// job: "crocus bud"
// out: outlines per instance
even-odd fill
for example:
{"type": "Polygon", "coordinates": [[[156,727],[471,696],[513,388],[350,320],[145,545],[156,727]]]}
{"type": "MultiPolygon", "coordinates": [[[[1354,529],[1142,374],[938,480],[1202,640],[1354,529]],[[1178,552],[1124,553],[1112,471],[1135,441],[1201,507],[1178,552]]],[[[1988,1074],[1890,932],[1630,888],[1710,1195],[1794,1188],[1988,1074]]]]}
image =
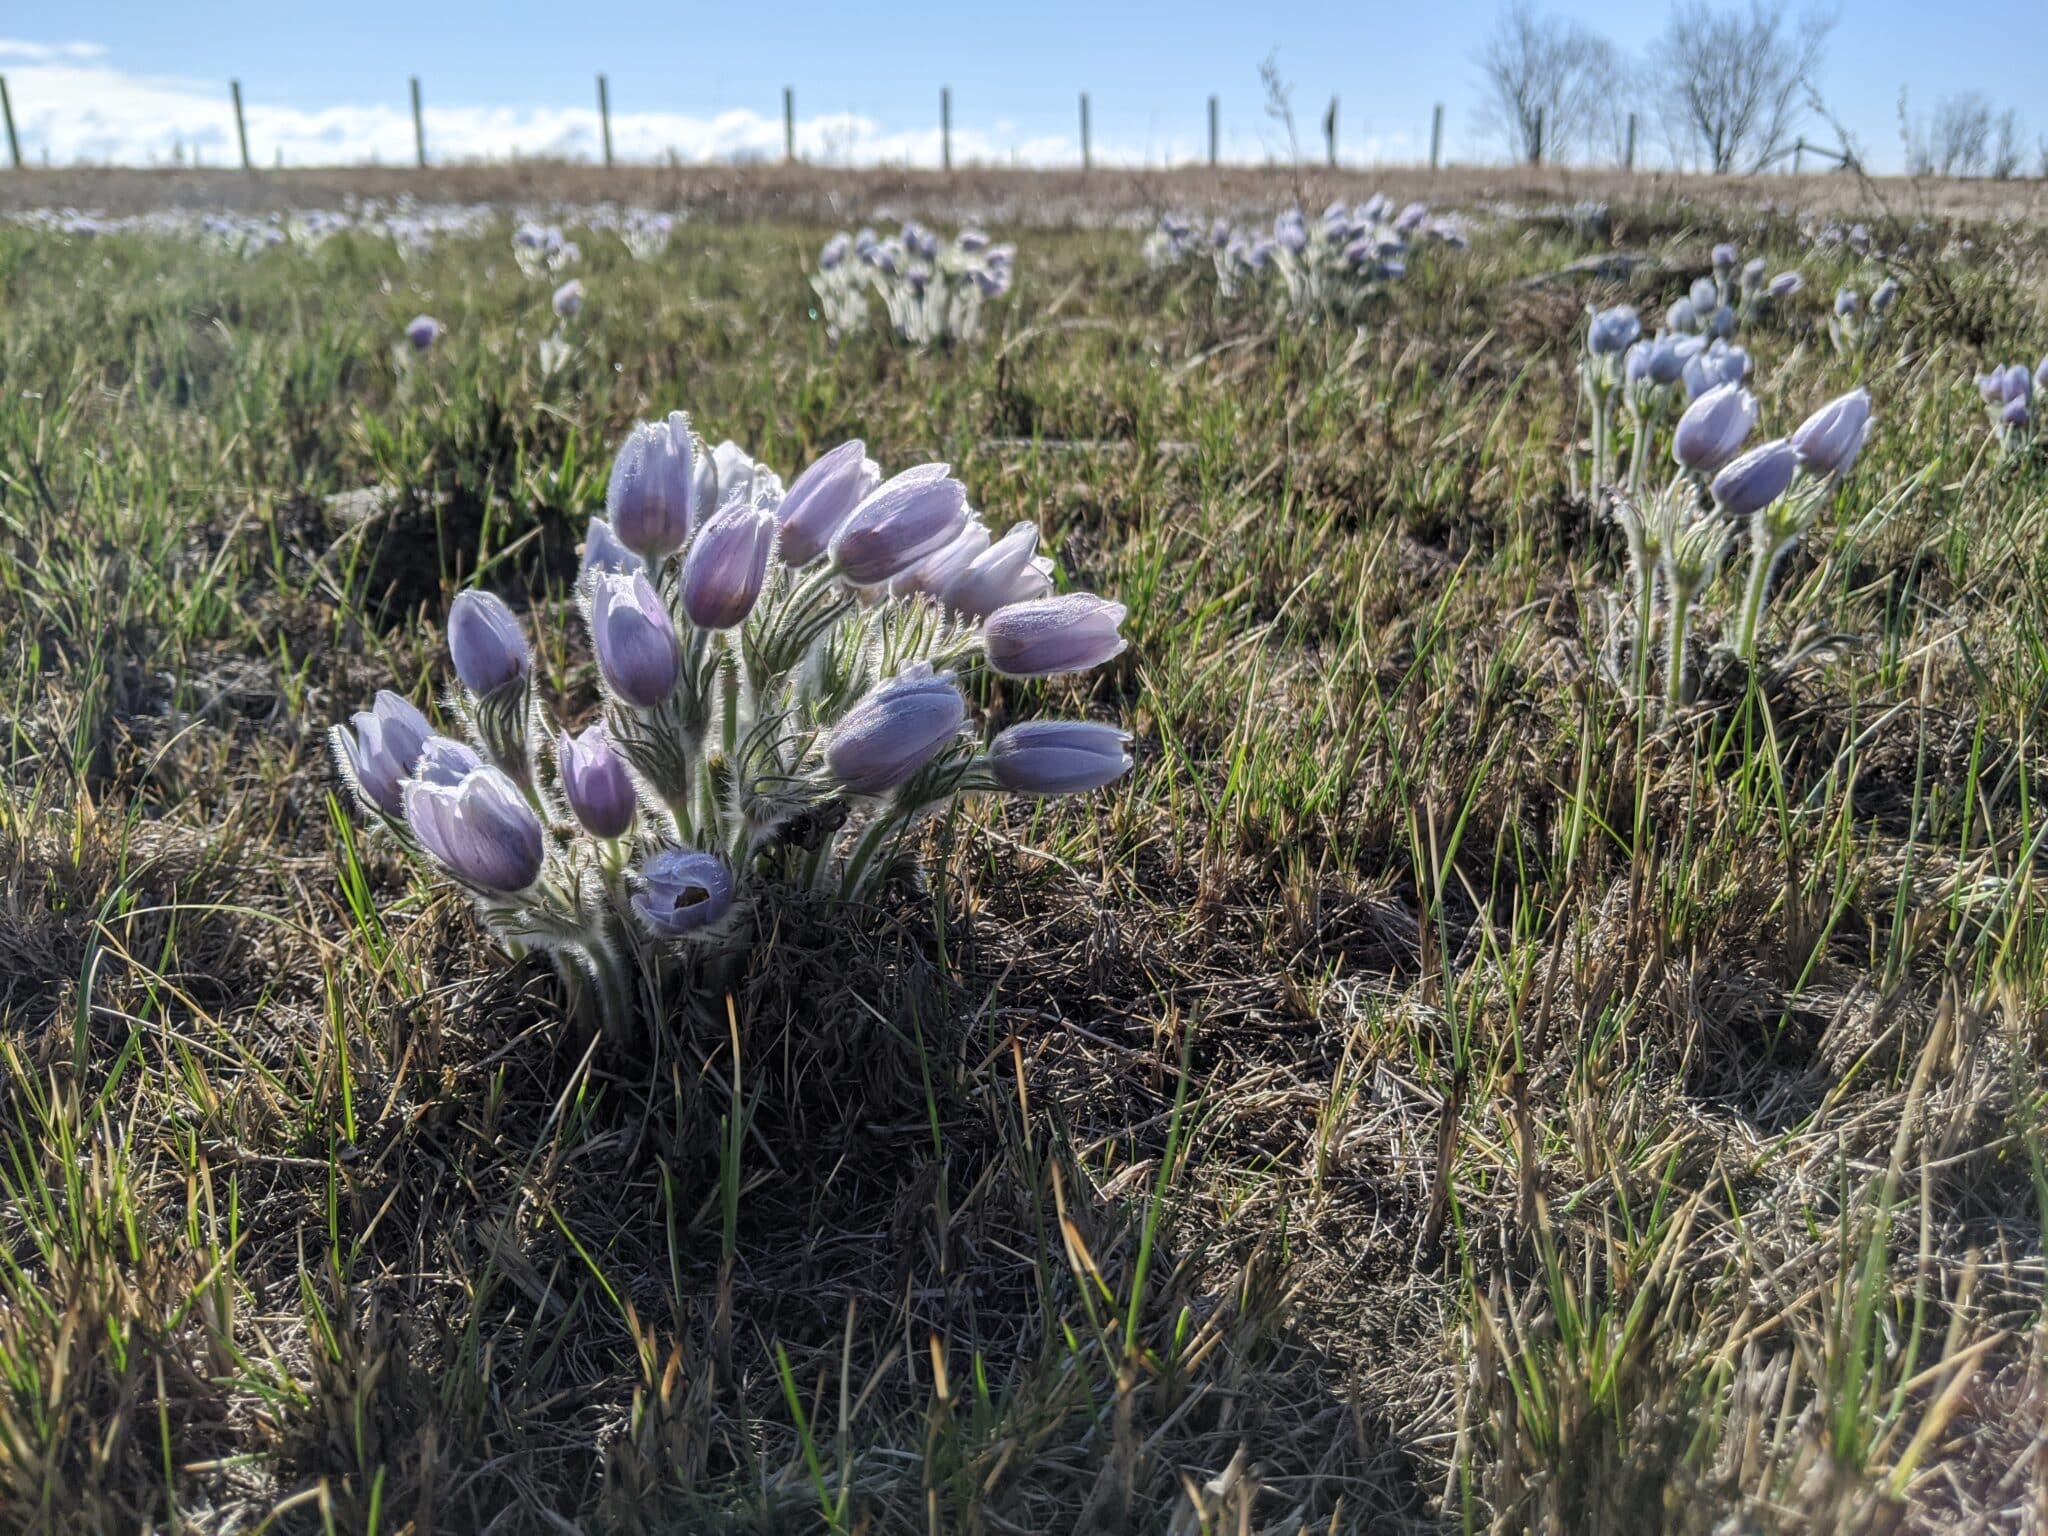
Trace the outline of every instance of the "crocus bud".
{"type": "Polygon", "coordinates": [[[1672,331],[1691,332],[1698,328],[1699,318],[1689,298],[1680,298],[1669,307],[1666,316],[1666,324],[1672,331]]]}
{"type": "Polygon", "coordinates": [[[615,536],[626,548],[655,563],[687,543],[692,520],[693,448],[687,416],[676,411],[661,423],[636,422],[614,458],[607,490],[607,516],[615,536]]]}
{"type": "Polygon", "coordinates": [[[594,836],[606,839],[621,837],[632,824],[639,800],[622,758],[615,750],[607,729],[600,721],[575,737],[564,731],[557,738],[557,761],[562,791],[576,820],[594,836]]]}
{"type": "Polygon", "coordinates": [[[1733,269],[1737,259],[1737,248],[1731,243],[1719,243],[1712,248],[1711,257],[1712,266],[1716,272],[1725,274],[1733,269]]]}
{"type": "Polygon", "coordinates": [[[1712,278],[1702,277],[1692,283],[1688,296],[1692,307],[1696,314],[1704,316],[1712,314],[1719,304],[1719,291],[1712,278]]]}
{"type": "Polygon", "coordinates": [[[1759,256],[1744,264],[1741,277],[1741,285],[1745,291],[1754,291],[1763,288],[1768,268],[1766,258],[1759,256]]]}
{"type": "Polygon", "coordinates": [[[544,853],[543,830],[539,819],[513,780],[495,767],[478,766],[452,785],[412,778],[404,786],[404,805],[407,822],[420,843],[457,878],[488,893],[513,894],[529,888],[538,876],[544,853]]]}
{"type": "Polygon", "coordinates": [[[778,526],[775,513],[742,500],[734,500],[710,518],[698,532],[685,557],[680,578],[680,598],[685,615],[700,629],[730,629],[741,623],[753,609],[762,589],[778,526]]]}
{"type": "Polygon", "coordinates": [[[586,578],[593,572],[631,573],[645,568],[645,562],[620,542],[608,521],[601,518],[593,518],[589,526],[582,554],[581,574],[586,578]]]}
{"type": "Polygon", "coordinates": [[[1861,310],[1861,299],[1856,291],[1848,288],[1840,288],[1835,298],[1834,309],[1836,316],[1844,318],[1855,317],[1861,310]]]}
{"type": "Polygon", "coordinates": [[[1711,483],[1711,495],[1723,511],[1734,518],[1747,516],[1771,504],[1788,489],[1799,466],[1799,455],[1790,442],[1780,439],[1756,447],[1736,458],[1717,474],[1711,483]]]}
{"type": "Polygon", "coordinates": [[[1002,607],[989,617],[984,628],[984,647],[990,666],[1000,674],[1014,677],[1037,677],[1089,670],[1119,655],[1127,646],[1118,629],[1127,612],[1126,605],[1086,593],[1071,593],[1002,607]]]}
{"type": "Polygon", "coordinates": [[[907,781],[961,731],[966,715],[965,704],[950,674],[933,674],[927,664],[919,663],[871,692],[845,715],[826,746],[824,759],[831,774],[847,792],[864,795],[881,795],[907,781]]]}
{"type": "Polygon", "coordinates": [[[858,587],[885,583],[951,543],[967,519],[965,486],[948,476],[946,464],[927,464],[907,470],[882,484],[855,508],[829,543],[830,556],[847,580],[858,587]]]}
{"type": "Polygon", "coordinates": [[[1798,293],[1805,286],[1802,274],[1797,271],[1788,271],[1777,275],[1771,279],[1766,290],[1770,298],[1777,300],[1787,298],[1798,293]]]}
{"type": "Polygon", "coordinates": [[[1754,424],[1756,411],[1755,398],[1737,384],[1723,384],[1705,391],[1682,413],[1674,432],[1673,452],[1676,463],[1698,474],[1713,474],[1735,456],[1754,424]]]}
{"type": "Polygon", "coordinates": [[[333,738],[348,775],[362,799],[375,808],[393,816],[402,813],[402,782],[411,775],[424,745],[432,733],[426,718],[408,701],[390,690],[379,690],[370,710],[353,713],[350,728],[337,727],[333,738]]]}
{"type": "Polygon", "coordinates": [[[782,523],[780,556],[791,569],[804,567],[824,552],[831,539],[859,503],[881,482],[879,468],[866,457],[864,443],[857,439],[839,445],[807,467],[789,487],[776,512],[782,523]]]}
{"type": "Polygon", "coordinates": [[[1886,314],[1896,301],[1901,287],[1895,279],[1886,278],[1870,296],[1870,307],[1873,313],[1880,315],[1886,314]]]}
{"type": "Polygon", "coordinates": [[[502,599],[489,592],[472,589],[458,594],[451,607],[448,624],[448,644],[454,667],[464,686],[481,697],[527,675],[531,664],[527,644],[516,617],[502,599]]]}
{"type": "Polygon", "coordinates": [[[563,320],[573,320],[579,315],[585,298],[585,290],[581,281],[572,279],[557,288],[552,297],[552,306],[556,315],[563,320]]]}
{"type": "Polygon", "coordinates": [[[1011,604],[1045,599],[1052,592],[1048,563],[1037,556],[1038,529],[1031,523],[1015,524],[1004,537],[977,555],[942,591],[945,604],[968,618],[983,619],[1011,604]]]}
{"type": "Polygon", "coordinates": [[[644,572],[630,575],[606,574],[594,577],[590,619],[594,647],[604,681],[613,693],[630,705],[651,709],[665,702],[674,691],[680,674],[680,649],[670,616],[644,572]]]}
{"type": "Polygon", "coordinates": [[[482,764],[481,756],[465,742],[443,735],[430,736],[421,749],[409,777],[432,784],[449,787],[459,784],[463,778],[482,764]]]}
{"type": "Polygon", "coordinates": [[[1871,427],[1871,405],[1867,391],[1859,388],[1834,399],[1810,415],[1792,435],[1790,440],[1804,469],[1814,476],[1845,475],[1859,457],[1871,427]]]}
{"type": "Polygon", "coordinates": [[[850,249],[850,237],[843,231],[832,237],[822,249],[820,257],[820,270],[829,271],[834,270],[843,263],[850,249]]]}
{"type": "Polygon", "coordinates": [[[647,858],[636,870],[631,905],[650,931],[658,937],[684,937],[717,923],[731,908],[735,889],[730,871],[718,856],[692,849],[666,849],[647,858]]]}
{"type": "Polygon", "coordinates": [[[1127,749],[1130,735],[1110,725],[1089,722],[1048,720],[1027,722],[1010,727],[997,736],[987,751],[987,765],[1001,787],[1019,794],[1062,794],[1092,791],[1115,781],[1131,768],[1133,761],[1127,749]]]}
{"type": "Polygon", "coordinates": [[[437,319],[422,313],[409,322],[405,328],[407,340],[416,352],[425,352],[435,345],[445,333],[445,327],[437,319]]]}
{"type": "Polygon", "coordinates": [[[2000,415],[2001,422],[2005,427],[2015,429],[2025,429],[2031,422],[2031,400],[2025,397],[2017,397],[2007,402],[2002,409],[2000,415]]]}

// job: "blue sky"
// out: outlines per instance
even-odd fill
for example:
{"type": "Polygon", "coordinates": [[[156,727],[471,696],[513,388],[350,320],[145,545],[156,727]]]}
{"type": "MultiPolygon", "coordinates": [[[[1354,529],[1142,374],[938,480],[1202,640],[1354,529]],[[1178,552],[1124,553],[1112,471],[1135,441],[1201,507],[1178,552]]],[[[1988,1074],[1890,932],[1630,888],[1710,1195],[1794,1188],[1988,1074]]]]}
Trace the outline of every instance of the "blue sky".
{"type": "MultiPolygon", "coordinates": [[[[402,158],[409,150],[405,77],[423,76],[433,149],[451,155],[586,150],[593,142],[593,75],[607,71],[622,150],[632,155],[764,153],[779,145],[781,87],[792,85],[814,155],[935,159],[938,86],[953,87],[956,154],[1043,162],[1074,154],[1077,92],[1092,93],[1095,142],[1102,157],[1152,163],[1194,155],[1203,143],[1205,96],[1222,97],[1226,155],[1251,160],[1285,152],[1285,132],[1264,114],[1257,66],[1270,53],[1292,84],[1305,148],[1318,148],[1319,117],[1332,92],[1342,97],[1341,150],[1350,159],[1413,160],[1425,153],[1432,102],[1445,101],[1447,152],[1456,160],[1495,153],[1478,127],[1472,50],[1499,13],[1497,3],[1265,7],[1192,0],[1176,5],[922,3],[869,8],[795,0],[776,6],[543,5],[437,6],[381,0],[291,7],[232,0],[175,6],[129,0],[15,0],[0,23],[0,55],[30,157],[157,160],[188,144],[216,162],[231,146],[224,80],[243,79],[258,159],[402,158]]],[[[1944,95],[1971,87],[2027,119],[2029,145],[2048,133],[2048,2],[2001,0],[1947,6],[1856,0],[1842,5],[1820,86],[1877,166],[1898,164],[1897,98],[1903,85],[1920,113],[1944,95]]],[[[1661,31],[1667,7],[1591,0],[1544,9],[1580,20],[1633,52],[1661,31]]]]}

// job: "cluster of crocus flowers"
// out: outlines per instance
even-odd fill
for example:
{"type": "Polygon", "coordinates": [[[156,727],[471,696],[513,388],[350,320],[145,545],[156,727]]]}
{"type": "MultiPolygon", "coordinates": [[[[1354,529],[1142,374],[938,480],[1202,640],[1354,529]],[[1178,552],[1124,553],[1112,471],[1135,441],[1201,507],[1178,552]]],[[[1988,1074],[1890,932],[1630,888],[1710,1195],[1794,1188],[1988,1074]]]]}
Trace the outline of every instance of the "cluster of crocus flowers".
{"type": "Polygon", "coordinates": [[[1078,719],[1023,721],[981,742],[961,682],[975,669],[1016,679],[1088,672],[1123,652],[1123,605],[1087,592],[1057,593],[1035,526],[1023,521],[997,534],[970,505],[965,486],[942,464],[917,465],[886,479],[857,440],[825,453],[788,484],[728,441],[710,449],[679,413],[634,427],[613,462],[605,517],[590,524],[579,588],[601,686],[598,716],[578,734],[560,728],[534,696],[532,653],[518,617],[495,595],[466,590],[449,611],[452,731],[439,735],[414,705],[387,691],[333,735],[337,759],[363,810],[407,851],[472,895],[487,926],[509,945],[544,949],[604,1019],[618,1024],[647,1010],[708,948],[737,941],[760,909],[803,892],[860,900],[893,874],[915,871],[917,828],[964,793],[1069,794],[1104,788],[1130,769],[1129,736],[1112,724],[1078,719]]]}
{"type": "Polygon", "coordinates": [[[1828,323],[1830,340],[1839,355],[1856,356],[1867,353],[1883,333],[1890,313],[1900,293],[1896,279],[1885,278],[1865,297],[1857,290],[1845,286],[1838,289],[1828,323]]]}
{"type": "Polygon", "coordinates": [[[1996,366],[1988,373],[1976,375],[1976,386],[1990,416],[1994,430],[2007,451],[2015,450],[2031,438],[2037,419],[2036,390],[2048,391],[2048,357],[2044,357],[2038,369],[2031,374],[2024,363],[1996,366]]]}
{"type": "Polygon", "coordinates": [[[1685,294],[1671,304],[1665,313],[1665,328],[1673,334],[1725,339],[1733,336],[1741,325],[1760,319],[1804,288],[1804,277],[1795,269],[1771,275],[1767,260],[1761,256],[1741,263],[1736,245],[1724,242],[1715,245],[1710,253],[1711,273],[1693,280],[1685,294]]]}
{"type": "Polygon", "coordinates": [[[630,255],[637,261],[648,262],[655,260],[665,252],[671,242],[676,222],[675,216],[669,213],[636,208],[627,210],[617,220],[617,230],[630,255]]]}
{"type": "Polygon", "coordinates": [[[914,221],[903,225],[896,236],[881,239],[872,228],[834,235],[821,250],[818,269],[810,279],[829,336],[837,339],[867,328],[870,293],[881,297],[893,333],[905,344],[921,347],[971,341],[981,334],[983,305],[1008,293],[1014,282],[1015,246],[993,242],[981,229],[966,229],[944,243],[934,232],[914,221]]]}
{"type": "Polygon", "coordinates": [[[1645,493],[1649,466],[1664,428],[1680,408],[1718,386],[1745,384],[1754,369],[1748,350],[1720,338],[1666,331],[1634,341],[1623,356],[1621,398],[1628,411],[1632,428],[1630,461],[1625,483],[1628,494],[1639,497],[1645,493]]]}
{"type": "Polygon", "coordinates": [[[522,272],[531,280],[558,274],[581,261],[580,247],[555,224],[544,225],[529,221],[518,224],[512,235],[514,257],[522,272]]]}
{"type": "Polygon", "coordinates": [[[1283,312],[1300,319],[1335,318],[1355,321],[1386,284],[1405,277],[1417,247],[1431,243],[1460,248],[1468,242],[1455,220],[1434,215],[1419,201],[1397,208],[1382,193],[1356,205],[1333,201],[1314,219],[1295,206],[1275,217],[1269,230],[1233,229],[1221,221],[1211,224],[1208,241],[1218,278],[1219,295],[1226,300],[1262,295],[1270,285],[1283,312]]]}
{"type": "Polygon", "coordinates": [[[1742,661],[1754,663],[1763,607],[1779,564],[1814,521],[1833,488],[1859,458],[1872,424],[1870,400],[1861,388],[1831,401],[1809,416],[1790,436],[1746,448],[1757,419],[1756,399],[1736,381],[1715,386],[1693,401],[1678,419],[1673,434],[1674,478],[1657,494],[1616,496],[1612,512],[1628,543],[1634,604],[1635,692],[1647,697],[1655,621],[1660,597],[1666,618],[1664,701],[1674,711],[1685,701],[1689,632],[1698,596],[1711,584],[1733,546],[1747,532],[1750,554],[1731,648],[1742,661]]]}

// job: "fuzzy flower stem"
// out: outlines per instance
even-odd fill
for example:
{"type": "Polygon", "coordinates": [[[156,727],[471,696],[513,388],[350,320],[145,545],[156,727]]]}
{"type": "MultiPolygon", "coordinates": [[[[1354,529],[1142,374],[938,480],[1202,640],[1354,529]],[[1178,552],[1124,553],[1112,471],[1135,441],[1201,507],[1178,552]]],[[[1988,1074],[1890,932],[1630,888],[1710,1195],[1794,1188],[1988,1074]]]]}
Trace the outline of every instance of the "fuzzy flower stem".
{"type": "Polygon", "coordinates": [[[1737,656],[1745,662],[1752,662],[1755,657],[1762,612],[1766,598],[1770,574],[1787,545],[1773,540],[1766,529],[1761,515],[1753,527],[1751,559],[1746,581],[1736,647],[1737,656]]]}
{"type": "Polygon", "coordinates": [[[1685,669],[1685,646],[1689,614],[1693,593],[1688,588],[1674,583],[1671,595],[1665,699],[1668,712],[1675,714],[1683,705],[1685,669]]]}

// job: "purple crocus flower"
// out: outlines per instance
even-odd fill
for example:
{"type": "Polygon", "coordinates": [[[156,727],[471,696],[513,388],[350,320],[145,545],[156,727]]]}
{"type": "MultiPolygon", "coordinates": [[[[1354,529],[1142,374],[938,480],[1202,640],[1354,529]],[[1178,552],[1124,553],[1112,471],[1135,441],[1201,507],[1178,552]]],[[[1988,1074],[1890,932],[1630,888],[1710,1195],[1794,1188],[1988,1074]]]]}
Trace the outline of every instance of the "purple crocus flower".
{"type": "Polygon", "coordinates": [[[1736,384],[1723,384],[1703,392],[1682,414],[1674,430],[1673,455],[1679,465],[1698,474],[1713,474],[1735,456],[1754,425],[1757,407],[1753,396],[1736,384]]]}
{"type": "Polygon", "coordinates": [[[850,794],[881,795],[903,784],[958,735],[966,720],[965,704],[950,674],[934,674],[927,664],[919,663],[871,692],[848,712],[831,736],[825,750],[826,765],[835,780],[850,794]]]}
{"type": "Polygon", "coordinates": [[[696,534],[684,559],[680,580],[680,601],[686,616],[700,629],[719,630],[737,627],[751,612],[762,590],[778,527],[776,513],[736,499],[712,516],[696,534]]]}
{"type": "Polygon", "coordinates": [[[624,762],[614,747],[608,730],[600,721],[575,737],[564,731],[557,738],[557,762],[562,792],[578,822],[594,836],[610,840],[622,836],[633,822],[639,799],[624,762]]]}
{"type": "Polygon", "coordinates": [[[657,562],[687,543],[692,524],[694,448],[688,418],[681,412],[672,412],[663,423],[636,422],[614,458],[607,489],[607,518],[618,541],[650,562],[657,562]]]}
{"type": "Polygon", "coordinates": [[[1640,337],[1642,329],[1637,313],[1632,307],[1624,305],[1596,312],[1589,323],[1587,344],[1589,352],[1596,356],[1618,355],[1640,337]]]}
{"type": "Polygon", "coordinates": [[[638,708],[654,708],[665,702],[674,691],[680,672],[680,650],[671,618],[644,572],[629,575],[605,574],[594,576],[590,617],[593,644],[604,681],[616,696],[638,708]]]}
{"type": "Polygon", "coordinates": [[[1788,271],[1771,278],[1766,291],[1771,299],[1780,300],[1793,296],[1802,290],[1804,285],[1803,275],[1797,271],[1788,271]]]}
{"type": "Polygon", "coordinates": [[[775,514],[782,519],[782,564],[797,570],[825,553],[825,547],[866,495],[881,483],[882,472],[868,456],[868,450],[860,438],[843,443],[796,477],[775,514]]]}
{"type": "Polygon", "coordinates": [[[409,777],[431,784],[452,788],[471,772],[482,765],[482,759],[475,749],[460,740],[442,734],[429,737],[419,753],[409,777]]]}
{"type": "Polygon", "coordinates": [[[334,734],[337,751],[360,797],[372,807],[394,816],[403,812],[402,783],[411,773],[432,730],[423,714],[408,701],[391,690],[379,690],[370,710],[353,713],[350,727],[337,727],[334,734]]]}
{"type": "Polygon", "coordinates": [[[1091,722],[1047,720],[1027,722],[1004,729],[992,742],[987,753],[987,765],[1001,787],[1016,793],[1037,795],[1078,793],[1096,790],[1116,780],[1131,768],[1133,760],[1127,749],[1131,736],[1117,727],[1091,722]]]}
{"type": "Polygon", "coordinates": [[[1843,475],[1853,466],[1867,440],[1872,420],[1870,399],[1866,390],[1859,388],[1828,402],[1809,416],[1792,435],[1790,440],[1804,469],[1814,476],[1843,475]]]}
{"type": "Polygon", "coordinates": [[[540,873],[544,853],[543,826],[516,784],[497,767],[477,766],[452,785],[413,778],[404,785],[405,820],[422,845],[458,879],[482,891],[515,895],[531,886],[540,873]]]}
{"type": "Polygon", "coordinates": [[[880,485],[855,508],[833,536],[828,547],[831,558],[847,581],[857,586],[881,586],[952,542],[967,521],[966,487],[949,476],[947,464],[927,464],[908,469],[880,485]]]}
{"type": "Polygon", "coordinates": [[[988,548],[991,542],[990,529],[978,519],[970,521],[953,541],[890,583],[890,592],[895,595],[922,593],[941,598],[951,583],[988,548]]]}
{"type": "Polygon", "coordinates": [[[488,695],[528,675],[531,665],[527,644],[517,619],[508,606],[493,593],[471,589],[458,594],[451,607],[448,624],[448,645],[455,669],[464,686],[479,697],[488,695]]]}
{"type": "Polygon", "coordinates": [[[580,314],[585,298],[584,286],[580,280],[572,279],[559,286],[554,292],[552,298],[552,307],[556,315],[562,320],[573,320],[580,314]]]}
{"type": "Polygon", "coordinates": [[[589,525],[582,555],[581,574],[586,578],[593,572],[631,573],[645,568],[645,561],[619,541],[609,522],[601,518],[594,518],[589,525]]]}
{"type": "Polygon", "coordinates": [[[1051,594],[1049,563],[1037,556],[1038,528],[1029,522],[1014,525],[1002,538],[979,553],[941,590],[946,605],[968,618],[983,619],[1011,604],[1042,599],[1051,594]]]}
{"type": "Polygon", "coordinates": [[[421,314],[412,319],[405,327],[406,338],[415,352],[425,352],[434,346],[445,333],[445,326],[432,316],[421,314]]]}
{"type": "Polygon", "coordinates": [[[692,849],[664,849],[645,860],[635,872],[631,905],[648,929],[658,937],[684,937],[708,928],[725,916],[733,904],[734,886],[730,871],[716,855],[692,849]]]}
{"type": "Polygon", "coordinates": [[[989,617],[984,628],[984,648],[990,665],[999,674],[1015,677],[1034,677],[1086,671],[1119,655],[1128,645],[1118,631],[1127,606],[1089,593],[1073,593],[1003,606],[989,617]]]}
{"type": "Polygon", "coordinates": [[[1789,487],[1799,467],[1800,455],[1789,441],[1781,439],[1760,445],[1735,458],[1716,474],[1711,485],[1711,493],[1717,505],[1731,517],[1744,517],[1761,510],[1782,496],[1789,487]]]}

